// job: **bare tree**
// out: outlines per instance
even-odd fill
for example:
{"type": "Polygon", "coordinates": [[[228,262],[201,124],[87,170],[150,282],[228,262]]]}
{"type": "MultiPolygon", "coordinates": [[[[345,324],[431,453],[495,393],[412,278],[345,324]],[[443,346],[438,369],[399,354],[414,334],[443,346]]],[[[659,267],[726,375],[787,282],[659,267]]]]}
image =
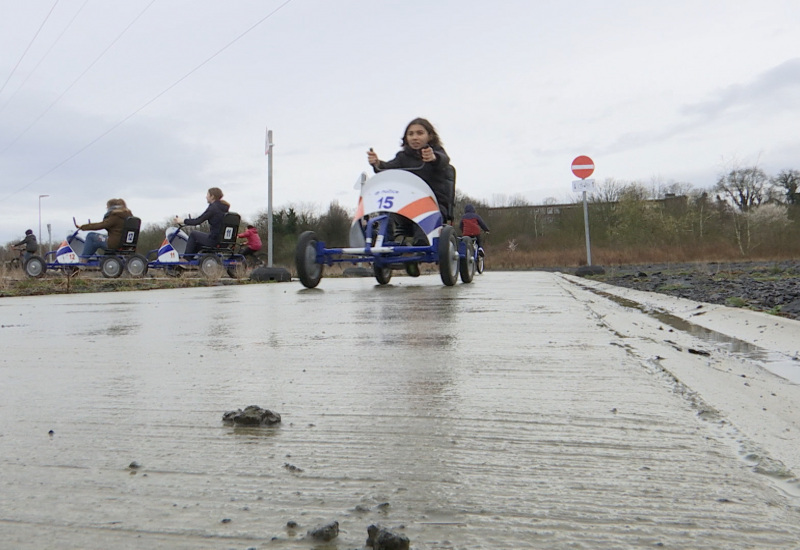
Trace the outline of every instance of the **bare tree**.
{"type": "Polygon", "coordinates": [[[800,186],[800,170],[790,169],[785,169],[780,171],[777,175],[772,178],[771,183],[783,193],[785,203],[790,204],[800,204],[800,197],[797,190],[800,186]]]}
{"type": "Polygon", "coordinates": [[[762,169],[755,166],[745,168],[734,168],[727,173],[719,177],[714,190],[728,197],[740,211],[745,212],[767,200],[769,196],[769,191],[768,187],[769,179],[762,169]]]}

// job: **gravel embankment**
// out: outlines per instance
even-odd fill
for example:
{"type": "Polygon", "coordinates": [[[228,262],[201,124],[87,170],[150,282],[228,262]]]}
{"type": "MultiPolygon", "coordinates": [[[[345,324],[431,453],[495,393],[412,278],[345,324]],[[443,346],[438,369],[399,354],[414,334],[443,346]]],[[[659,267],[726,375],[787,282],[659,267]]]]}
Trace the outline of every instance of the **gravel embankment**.
{"type": "Polygon", "coordinates": [[[676,296],[696,301],[735,307],[743,307],[772,313],[783,317],[800,320],[800,261],[773,262],[709,263],[697,264],[671,264],[604,267],[606,274],[593,276],[592,278],[612,285],[676,296]]]}

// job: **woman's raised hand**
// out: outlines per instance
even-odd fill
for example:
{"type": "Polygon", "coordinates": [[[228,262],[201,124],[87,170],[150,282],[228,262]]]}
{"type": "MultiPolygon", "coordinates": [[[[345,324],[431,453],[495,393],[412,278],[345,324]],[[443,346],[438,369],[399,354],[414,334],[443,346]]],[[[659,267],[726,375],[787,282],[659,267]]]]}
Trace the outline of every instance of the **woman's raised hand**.
{"type": "Polygon", "coordinates": [[[433,150],[430,146],[427,146],[421,150],[421,157],[424,162],[431,162],[436,160],[436,156],[433,150]]]}
{"type": "Polygon", "coordinates": [[[377,154],[374,152],[372,148],[371,147],[367,153],[368,161],[370,165],[377,165],[379,161],[377,154]]]}

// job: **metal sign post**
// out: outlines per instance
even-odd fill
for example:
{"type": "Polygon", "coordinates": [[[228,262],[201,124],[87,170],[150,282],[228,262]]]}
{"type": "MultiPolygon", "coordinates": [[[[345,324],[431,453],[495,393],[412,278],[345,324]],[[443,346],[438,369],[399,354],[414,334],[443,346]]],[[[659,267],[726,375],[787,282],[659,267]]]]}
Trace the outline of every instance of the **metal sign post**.
{"type": "Polygon", "coordinates": [[[273,149],[272,130],[267,129],[266,134],[266,146],[265,153],[268,157],[268,233],[267,237],[268,241],[268,260],[267,267],[273,267],[273,208],[272,199],[273,181],[272,177],[273,171],[272,167],[273,149]]]}
{"type": "Polygon", "coordinates": [[[574,159],[571,166],[573,174],[581,179],[573,182],[573,191],[582,191],[585,232],[585,236],[587,255],[587,266],[592,266],[588,209],[587,196],[587,192],[594,189],[594,179],[586,179],[594,172],[594,162],[587,156],[579,156],[574,159]]]}

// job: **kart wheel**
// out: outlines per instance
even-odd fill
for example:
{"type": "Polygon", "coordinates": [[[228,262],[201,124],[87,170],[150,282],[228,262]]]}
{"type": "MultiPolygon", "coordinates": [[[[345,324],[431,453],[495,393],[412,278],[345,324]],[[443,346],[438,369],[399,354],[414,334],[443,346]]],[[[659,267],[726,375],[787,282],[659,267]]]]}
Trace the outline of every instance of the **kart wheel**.
{"type": "Polygon", "coordinates": [[[103,257],[100,263],[100,269],[104,278],[116,278],[120,277],[123,271],[123,265],[121,259],[115,256],[103,257]]]}
{"type": "Polygon", "coordinates": [[[204,277],[211,279],[220,277],[222,272],[222,263],[219,257],[214,254],[205,254],[200,257],[198,264],[200,271],[204,277]]]}
{"type": "Polygon", "coordinates": [[[305,231],[299,237],[296,249],[295,260],[298,276],[302,284],[308,288],[313,288],[317,286],[322,277],[323,266],[316,261],[318,239],[313,231],[305,231]]]}
{"type": "Polygon", "coordinates": [[[248,269],[247,260],[242,260],[237,262],[231,262],[227,265],[226,269],[227,273],[231,278],[236,279],[240,279],[244,278],[247,273],[248,269]]]}
{"type": "Polygon", "coordinates": [[[456,284],[459,270],[459,264],[458,243],[454,228],[446,224],[442,229],[438,243],[438,260],[440,271],[441,281],[447,286],[452,286],[456,284]]]}
{"type": "Polygon", "coordinates": [[[182,277],[184,271],[181,267],[175,266],[165,266],[164,269],[164,274],[169,277],[178,278],[182,277]]]}
{"type": "Polygon", "coordinates": [[[40,278],[45,276],[46,272],[46,264],[43,258],[39,256],[32,256],[24,263],[24,270],[27,276],[33,278],[40,278]]]}
{"type": "Polygon", "coordinates": [[[459,259],[459,266],[461,281],[464,283],[472,283],[475,274],[476,266],[474,244],[471,239],[465,239],[465,255],[459,259]]]}
{"type": "Polygon", "coordinates": [[[392,271],[390,267],[379,266],[373,262],[373,270],[375,277],[377,281],[380,285],[385,285],[389,283],[392,277],[392,271]]]}
{"type": "Polygon", "coordinates": [[[483,248],[478,248],[477,252],[476,263],[476,271],[478,274],[482,274],[484,270],[485,266],[485,253],[483,248]]]}
{"type": "Polygon", "coordinates": [[[125,264],[125,270],[130,277],[135,278],[141,278],[147,273],[148,267],[148,263],[145,257],[136,253],[135,255],[129,257],[125,264]]]}

